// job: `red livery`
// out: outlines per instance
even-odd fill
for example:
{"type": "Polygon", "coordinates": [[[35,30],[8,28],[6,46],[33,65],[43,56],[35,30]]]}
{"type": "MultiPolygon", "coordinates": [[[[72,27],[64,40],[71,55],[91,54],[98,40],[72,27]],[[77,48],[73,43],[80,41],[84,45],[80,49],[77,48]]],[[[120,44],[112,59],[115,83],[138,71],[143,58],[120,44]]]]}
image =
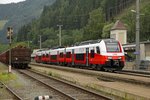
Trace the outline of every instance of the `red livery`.
{"type": "Polygon", "coordinates": [[[81,66],[90,67],[94,68],[98,70],[113,70],[111,71],[118,70],[122,70],[122,69],[124,66],[125,60],[124,53],[123,49],[121,45],[117,40],[111,39],[103,39],[99,40],[94,40],[86,41],[81,43],[77,46],[62,48],[58,48],[46,50],[42,50],[37,52],[36,54],[35,61],[38,62],[45,63],[49,63],[72,66],[81,66]]]}

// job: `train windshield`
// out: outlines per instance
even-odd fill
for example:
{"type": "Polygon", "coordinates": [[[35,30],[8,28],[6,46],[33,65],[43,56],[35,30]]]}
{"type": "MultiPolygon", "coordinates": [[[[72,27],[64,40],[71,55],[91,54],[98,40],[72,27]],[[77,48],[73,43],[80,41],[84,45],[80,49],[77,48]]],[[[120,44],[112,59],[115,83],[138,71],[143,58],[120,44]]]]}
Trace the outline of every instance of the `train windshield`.
{"type": "Polygon", "coordinates": [[[118,42],[106,42],[105,41],[106,45],[107,52],[120,52],[120,47],[118,42]]]}

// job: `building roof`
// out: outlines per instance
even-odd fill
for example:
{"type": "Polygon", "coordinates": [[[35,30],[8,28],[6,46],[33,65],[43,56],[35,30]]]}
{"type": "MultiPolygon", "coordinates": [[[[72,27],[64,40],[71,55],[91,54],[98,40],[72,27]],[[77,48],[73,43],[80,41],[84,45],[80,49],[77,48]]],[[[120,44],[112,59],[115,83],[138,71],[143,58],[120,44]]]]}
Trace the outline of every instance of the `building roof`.
{"type": "Polygon", "coordinates": [[[119,20],[117,20],[113,27],[112,26],[111,30],[127,30],[127,29],[123,23],[119,20]]]}

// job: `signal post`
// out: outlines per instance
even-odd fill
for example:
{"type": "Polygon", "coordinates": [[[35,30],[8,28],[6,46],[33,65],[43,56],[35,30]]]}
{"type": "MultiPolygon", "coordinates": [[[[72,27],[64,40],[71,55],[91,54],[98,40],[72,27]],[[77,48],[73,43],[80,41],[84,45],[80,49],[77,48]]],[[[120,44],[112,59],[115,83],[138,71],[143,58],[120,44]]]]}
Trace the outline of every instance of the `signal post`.
{"type": "Polygon", "coordinates": [[[7,39],[9,39],[9,64],[8,73],[11,73],[11,45],[12,41],[13,29],[12,27],[8,27],[7,30],[7,39]]]}

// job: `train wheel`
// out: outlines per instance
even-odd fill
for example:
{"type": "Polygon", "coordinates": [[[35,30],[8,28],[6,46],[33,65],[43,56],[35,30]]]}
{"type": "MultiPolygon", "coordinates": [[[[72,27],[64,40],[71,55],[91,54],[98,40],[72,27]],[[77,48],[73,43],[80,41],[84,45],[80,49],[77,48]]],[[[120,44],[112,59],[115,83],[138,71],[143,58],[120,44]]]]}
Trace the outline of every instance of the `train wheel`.
{"type": "Polygon", "coordinates": [[[97,70],[96,66],[97,68],[97,66],[92,64],[91,66],[90,64],[90,68],[93,69],[97,70]]]}
{"type": "Polygon", "coordinates": [[[96,65],[96,70],[100,71],[101,69],[102,71],[102,66],[98,65],[96,65]]]}

